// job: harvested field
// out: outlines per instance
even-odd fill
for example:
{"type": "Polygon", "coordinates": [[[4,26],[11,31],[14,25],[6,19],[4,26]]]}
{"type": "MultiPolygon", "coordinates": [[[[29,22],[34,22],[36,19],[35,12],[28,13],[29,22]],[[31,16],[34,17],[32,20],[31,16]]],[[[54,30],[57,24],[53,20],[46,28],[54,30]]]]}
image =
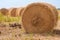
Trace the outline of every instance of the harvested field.
{"type": "Polygon", "coordinates": [[[22,27],[20,22],[8,22],[0,23],[0,40],[60,40],[60,19],[59,19],[56,27],[55,27],[53,32],[48,33],[44,35],[38,34],[30,34],[26,33],[26,32],[23,27],[22,27]]]}
{"type": "MultiPolygon", "coordinates": [[[[54,30],[54,31],[44,35],[38,34],[30,34],[26,33],[23,27],[21,27],[21,24],[16,22],[11,22],[13,23],[9,22],[8,23],[4,22],[6,23],[0,23],[0,40],[18,40],[16,39],[21,40],[60,40],[60,25],[58,25],[57,29],[54,30]]],[[[60,22],[59,21],[59,23],[60,23],[60,22]]]]}
{"type": "Polygon", "coordinates": [[[38,34],[27,34],[24,29],[25,28],[21,27],[21,24],[16,22],[11,22],[13,23],[9,22],[11,23],[0,23],[1,24],[0,27],[0,40],[60,40],[60,30],[54,30],[54,31],[44,35],[38,34]],[[2,25],[2,26],[1,27],[1,25],[2,25]]]}

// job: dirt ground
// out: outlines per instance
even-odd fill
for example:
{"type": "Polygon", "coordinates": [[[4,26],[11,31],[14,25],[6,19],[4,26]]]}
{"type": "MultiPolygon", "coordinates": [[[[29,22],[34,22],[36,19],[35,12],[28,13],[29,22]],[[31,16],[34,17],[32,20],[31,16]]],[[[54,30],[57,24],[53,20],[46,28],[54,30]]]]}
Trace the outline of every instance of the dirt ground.
{"type": "Polygon", "coordinates": [[[15,23],[10,24],[9,23],[6,25],[6,22],[4,26],[1,24],[0,26],[2,25],[2,27],[0,27],[1,29],[0,29],[0,40],[60,40],[60,21],[58,21],[58,23],[57,23],[57,27],[54,28],[55,30],[53,33],[50,33],[45,35],[41,35],[41,34],[26,34],[24,29],[23,29],[23,27],[21,27],[21,25],[19,23],[17,23],[18,26],[10,26],[15,23]],[[18,24],[19,24],[19,25],[18,24]],[[6,26],[5,25],[6,25],[6,26]],[[5,27],[4,26],[5,26],[5,27]],[[56,30],[57,30],[57,31],[56,30]]]}

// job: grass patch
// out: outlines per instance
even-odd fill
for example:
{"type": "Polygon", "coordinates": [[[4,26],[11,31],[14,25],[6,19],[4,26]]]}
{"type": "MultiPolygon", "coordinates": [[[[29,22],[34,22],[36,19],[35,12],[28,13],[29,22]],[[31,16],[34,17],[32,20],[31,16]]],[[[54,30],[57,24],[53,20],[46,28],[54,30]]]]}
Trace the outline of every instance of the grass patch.
{"type": "Polygon", "coordinates": [[[9,16],[5,16],[0,13],[0,22],[19,22],[21,18],[20,16],[14,17],[9,16]]]}

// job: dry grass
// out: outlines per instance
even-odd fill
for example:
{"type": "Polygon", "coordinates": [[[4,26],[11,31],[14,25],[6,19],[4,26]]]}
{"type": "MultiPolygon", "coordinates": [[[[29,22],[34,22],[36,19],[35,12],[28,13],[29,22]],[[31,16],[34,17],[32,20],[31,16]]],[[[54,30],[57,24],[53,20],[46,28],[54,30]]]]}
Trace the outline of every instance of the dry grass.
{"type": "Polygon", "coordinates": [[[17,17],[5,16],[0,13],[0,22],[19,22],[21,18],[22,17],[17,16],[17,17]]]}

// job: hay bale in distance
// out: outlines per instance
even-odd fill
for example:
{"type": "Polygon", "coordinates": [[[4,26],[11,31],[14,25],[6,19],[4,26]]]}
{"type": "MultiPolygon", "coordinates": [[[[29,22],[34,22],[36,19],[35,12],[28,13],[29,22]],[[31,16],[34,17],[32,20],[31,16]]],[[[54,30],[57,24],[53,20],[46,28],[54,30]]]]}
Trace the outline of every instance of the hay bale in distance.
{"type": "Polygon", "coordinates": [[[8,14],[8,9],[4,8],[0,9],[0,11],[3,15],[7,16],[8,14]]]}
{"type": "Polygon", "coordinates": [[[13,17],[16,17],[17,15],[16,10],[18,9],[16,8],[10,8],[9,11],[9,15],[13,17]]]}
{"type": "Polygon", "coordinates": [[[21,16],[22,12],[23,12],[24,8],[20,7],[22,8],[17,8],[16,13],[17,11],[18,16],[21,16]]]}

